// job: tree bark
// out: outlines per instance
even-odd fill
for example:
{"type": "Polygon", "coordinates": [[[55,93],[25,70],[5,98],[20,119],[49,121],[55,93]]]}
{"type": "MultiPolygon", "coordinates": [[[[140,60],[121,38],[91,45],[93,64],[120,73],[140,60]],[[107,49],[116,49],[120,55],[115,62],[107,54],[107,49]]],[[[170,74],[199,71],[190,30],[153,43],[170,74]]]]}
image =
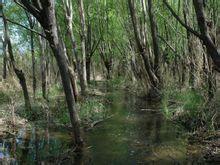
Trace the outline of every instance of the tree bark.
{"type": "Polygon", "coordinates": [[[141,56],[143,60],[146,72],[149,77],[150,82],[150,86],[155,89],[158,87],[159,83],[159,81],[153,70],[154,70],[152,66],[151,65],[149,57],[147,54],[147,51],[143,41],[141,40],[140,33],[140,27],[139,29],[138,24],[136,12],[134,4],[134,0],[128,0],[128,3],[133,27],[135,39],[139,53],[141,56]]]}
{"type": "Polygon", "coordinates": [[[86,69],[86,44],[85,46],[86,42],[86,27],[85,18],[84,7],[83,0],[78,0],[78,6],[80,18],[81,28],[81,48],[82,54],[81,67],[83,79],[81,80],[83,80],[82,84],[83,82],[83,88],[85,89],[82,89],[82,94],[85,95],[86,90],[87,86],[86,69]]]}
{"type": "Polygon", "coordinates": [[[73,134],[76,145],[76,150],[81,151],[83,145],[83,141],[81,136],[80,129],[79,119],[76,108],[75,101],[71,84],[68,66],[64,49],[62,46],[62,42],[60,40],[58,36],[58,31],[55,14],[55,1],[53,0],[43,0],[35,2],[38,4],[32,4],[27,0],[20,0],[24,7],[25,6],[27,10],[35,16],[40,23],[43,28],[46,35],[48,41],[52,50],[58,65],[62,81],[63,87],[65,94],[67,105],[69,112],[70,119],[73,129],[73,134]]]}
{"type": "MultiPolygon", "coordinates": [[[[73,15],[72,2],[71,0],[64,0],[62,1],[64,5],[65,16],[67,23],[67,31],[71,44],[72,50],[72,54],[75,55],[76,63],[76,68],[78,73],[80,84],[81,92],[84,93],[86,92],[86,87],[84,79],[83,74],[81,67],[81,63],[79,57],[78,58],[77,46],[75,38],[73,32],[73,28],[72,24],[73,18],[72,19],[73,15]]],[[[75,89],[74,92],[76,97],[77,95],[76,99],[77,101],[78,93],[77,84],[74,84],[75,89]]],[[[71,67],[70,73],[72,73],[72,81],[75,76],[74,70],[71,67]]],[[[70,61],[72,61],[70,55],[69,57],[70,61]]],[[[76,80],[73,81],[76,82],[76,80]]]]}
{"type": "Polygon", "coordinates": [[[3,79],[6,79],[7,77],[7,44],[5,40],[6,39],[2,39],[3,45],[3,76],[2,74],[3,79]]]}
{"type": "Polygon", "coordinates": [[[36,77],[35,64],[35,57],[34,42],[34,34],[33,29],[34,31],[35,22],[34,18],[30,14],[26,12],[26,15],[28,19],[30,30],[31,28],[30,35],[30,44],[31,48],[32,64],[32,79],[33,79],[32,84],[33,94],[35,100],[36,87],[37,87],[36,83],[37,83],[36,77]]]}
{"type": "Polygon", "coordinates": [[[216,46],[209,33],[209,32],[205,15],[203,0],[193,0],[193,2],[196,14],[197,20],[201,35],[202,40],[207,49],[207,52],[211,57],[213,61],[218,68],[220,68],[220,53],[218,51],[216,46]]]}
{"type": "Polygon", "coordinates": [[[10,61],[12,65],[14,71],[16,75],[19,80],[20,85],[21,85],[24,97],[25,103],[25,107],[27,111],[31,111],[31,105],[30,101],[27,87],[26,80],[25,76],[22,70],[18,69],[15,63],[15,62],[12,46],[9,34],[8,28],[7,21],[3,13],[4,30],[4,35],[5,41],[8,46],[8,50],[10,61]]]}
{"type": "Polygon", "coordinates": [[[41,81],[42,95],[44,99],[48,101],[47,92],[47,69],[46,54],[46,40],[43,38],[39,36],[40,50],[40,63],[41,77],[41,81]]]}
{"type": "Polygon", "coordinates": [[[161,64],[160,60],[161,62],[161,55],[159,45],[159,41],[158,37],[157,26],[155,18],[152,7],[153,7],[152,4],[152,0],[148,0],[148,10],[150,22],[151,34],[152,39],[153,43],[154,59],[154,67],[155,73],[157,77],[159,80],[160,81],[161,81],[160,68],[161,64]]]}
{"type": "Polygon", "coordinates": [[[205,15],[203,0],[193,0],[193,2],[196,14],[198,24],[200,31],[200,33],[196,31],[192,28],[184,23],[181,19],[175,12],[168,3],[167,0],[163,0],[164,3],[175,18],[176,19],[178,20],[180,24],[186,28],[189,32],[193,34],[201,40],[206,47],[208,55],[212,58],[213,61],[217,68],[216,68],[220,73],[220,54],[210,35],[208,30],[207,23],[205,15]]]}

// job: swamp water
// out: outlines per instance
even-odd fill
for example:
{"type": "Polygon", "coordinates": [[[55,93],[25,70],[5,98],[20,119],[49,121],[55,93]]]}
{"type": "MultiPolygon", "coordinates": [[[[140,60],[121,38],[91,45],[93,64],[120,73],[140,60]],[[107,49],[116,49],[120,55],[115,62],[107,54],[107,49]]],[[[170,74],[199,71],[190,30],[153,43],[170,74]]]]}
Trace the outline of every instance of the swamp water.
{"type": "Polygon", "coordinates": [[[112,115],[112,117],[100,123],[89,131],[84,133],[85,141],[86,143],[85,150],[81,156],[77,156],[70,152],[72,148],[71,138],[67,131],[52,128],[46,124],[42,125],[36,125],[31,129],[24,128],[20,130],[16,138],[0,139],[0,164],[95,164],[106,165],[110,164],[114,165],[119,164],[119,165],[123,164],[127,165],[132,164],[197,164],[202,163],[201,159],[195,155],[187,154],[187,149],[186,132],[180,126],[165,119],[160,111],[156,109],[157,105],[153,105],[124,91],[118,91],[116,92],[111,92],[107,97],[111,98],[112,102],[109,106],[109,110],[112,115]]]}

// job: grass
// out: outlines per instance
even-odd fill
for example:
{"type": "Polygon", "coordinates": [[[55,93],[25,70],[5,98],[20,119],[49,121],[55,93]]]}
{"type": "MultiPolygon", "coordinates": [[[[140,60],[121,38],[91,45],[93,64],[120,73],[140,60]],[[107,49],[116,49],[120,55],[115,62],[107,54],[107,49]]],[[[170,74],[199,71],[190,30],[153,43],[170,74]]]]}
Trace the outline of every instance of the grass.
{"type": "MultiPolygon", "coordinates": [[[[107,111],[105,106],[103,102],[102,104],[102,101],[95,98],[90,98],[88,99],[80,101],[82,102],[77,103],[77,108],[80,119],[82,124],[86,124],[91,123],[95,121],[102,120],[106,118],[107,116],[107,111]]],[[[52,117],[55,121],[57,123],[66,125],[70,124],[70,120],[68,111],[66,106],[64,100],[60,100],[59,102],[59,106],[55,105],[56,106],[51,106],[52,117]]]]}
{"type": "Polygon", "coordinates": [[[170,88],[167,88],[163,91],[162,108],[164,115],[169,119],[174,120],[183,124],[186,128],[191,129],[195,129],[198,127],[203,126],[209,122],[207,116],[205,112],[206,103],[205,99],[202,95],[201,92],[193,89],[187,88],[189,89],[179,90],[178,88],[172,87],[168,87],[170,88]]]}
{"type": "Polygon", "coordinates": [[[100,120],[106,118],[108,114],[107,115],[107,110],[104,104],[100,101],[96,99],[87,99],[82,103],[80,104],[80,108],[79,115],[81,119],[82,120],[86,120],[95,121],[100,120]]]}
{"type": "MultiPolygon", "coordinates": [[[[66,104],[64,94],[62,88],[60,84],[55,84],[50,87],[49,96],[49,102],[45,101],[42,97],[42,92],[40,88],[36,91],[36,98],[35,102],[31,97],[32,111],[30,112],[25,111],[22,91],[21,90],[19,84],[15,83],[14,80],[8,80],[11,82],[0,82],[0,103],[2,111],[1,112],[7,112],[8,107],[11,103],[12,99],[15,104],[15,110],[17,115],[28,120],[33,122],[38,121],[46,121],[49,113],[50,119],[55,124],[62,124],[69,125],[70,123],[69,113],[66,104]]],[[[103,97],[98,97],[95,95],[93,96],[89,96],[86,98],[80,99],[76,106],[78,111],[79,116],[83,124],[92,122],[102,120],[107,116],[107,111],[106,104],[103,97]]],[[[29,89],[30,93],[30,96],[32,96],[31,89],[29,89]]],[[[4,115],[0,113],[1,117],[4,115]]]]}

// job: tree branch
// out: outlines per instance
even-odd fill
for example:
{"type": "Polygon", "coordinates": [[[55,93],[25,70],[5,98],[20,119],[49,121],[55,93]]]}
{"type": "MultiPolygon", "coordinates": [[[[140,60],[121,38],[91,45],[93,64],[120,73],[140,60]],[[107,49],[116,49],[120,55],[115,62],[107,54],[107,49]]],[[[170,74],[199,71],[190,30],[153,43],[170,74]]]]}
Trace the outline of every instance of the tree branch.
{"type": "MultiPolygon", "coordinates": [[[[28,11],[33,15],[39,20],[41,20],[40,13],[40,11],[27,0],[21,0],[22,5],[19,6],[25,6],[23,7],[25,10],[25,7],[27,11],[28,11]]],[[[17,0],[14,1],[16,2],[17,0]]]]}
{"type": "MultiPolygon", "coordinates": [[[[25,26],[18,23],[7,18],[5,18],[6,20],[7,21],[11,23],[19,26],[27,30],[31,31],[36,34],[41,36],[42,37],[46,39],[46,35],[45,37],[44,35],[40,33],[25,26]]],[[[2,16],[0,16],[0,17],[4,17],[2,16]]]]}
{"type": "Polygon", "coordinates": [[[196,36],[202,40],[204,40],[203,36],[196,31],[192,28],[184,23],[184,21],[182,21],[180,17],[179,17],[168,3],[166,0],[163,0],[163,2],[168,9],[178,22],[189,31],[196,36]]]}
{"type": "Polygon", "coordinates": [[[158,35],[158,36],[161,40],[162,41],[176,54],[177,54],[177,51],[172,47],[174,46],[169,45],[171,44],[167,42],[162,36],[158,35]]]}

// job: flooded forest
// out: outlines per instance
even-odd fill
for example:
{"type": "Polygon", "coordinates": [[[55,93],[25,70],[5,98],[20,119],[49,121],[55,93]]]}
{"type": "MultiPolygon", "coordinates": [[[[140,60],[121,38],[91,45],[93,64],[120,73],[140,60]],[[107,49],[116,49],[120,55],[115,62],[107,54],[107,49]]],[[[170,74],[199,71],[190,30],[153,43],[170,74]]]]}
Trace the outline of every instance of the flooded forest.
{"type": "Polygon", "coordinates": [[[32,164],[47,165],[65,164],[96,165],[126,165],[147,164],[170,165],[201,164],[220,164],[220,0],[0,0],[0,165],[32,164]]]}

